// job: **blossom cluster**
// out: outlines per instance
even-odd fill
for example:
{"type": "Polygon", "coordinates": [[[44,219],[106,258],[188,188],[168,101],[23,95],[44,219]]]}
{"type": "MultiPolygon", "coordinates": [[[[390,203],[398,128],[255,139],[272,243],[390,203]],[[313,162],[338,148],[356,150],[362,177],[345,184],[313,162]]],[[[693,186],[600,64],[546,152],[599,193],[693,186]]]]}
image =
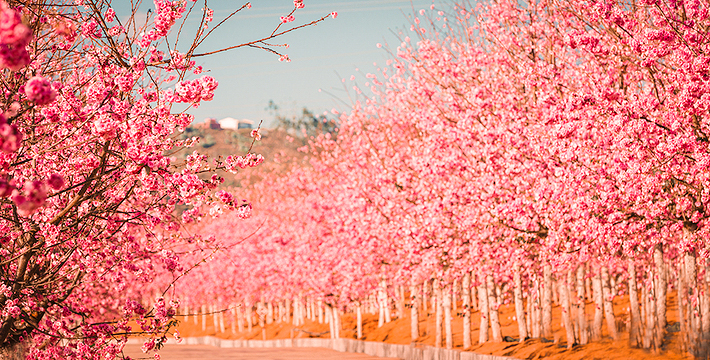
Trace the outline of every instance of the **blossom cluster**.
{"type": "Polygon", "coordinates": [[[30,61],[30,55],[26,48],[32,38],[32,31],[22,21],[21,14],[9,7],[4,1],[0,3],[0,69],[7,68],[13,71],[16,71],[27,65],[30,61]]]}

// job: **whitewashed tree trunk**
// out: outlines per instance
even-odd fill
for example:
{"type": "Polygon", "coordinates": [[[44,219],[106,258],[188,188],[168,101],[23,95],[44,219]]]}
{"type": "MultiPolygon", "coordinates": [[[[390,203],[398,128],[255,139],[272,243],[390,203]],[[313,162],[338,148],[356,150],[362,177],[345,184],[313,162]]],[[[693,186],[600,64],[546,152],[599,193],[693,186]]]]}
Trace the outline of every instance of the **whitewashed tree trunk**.
{"type": "Polygon", "coordinates": [[[264,329],[266,320],[266,315],[267,309],[266,311],[266,306],[263,300],[257,303],[257,315],[259,320],[259,324],[260,328],[264,329]]]}
{"type": "Polygon", "coordinates": [[[608,269],[605,265],[602,269],[602,292],[604,300],[604,311],[606,322],[607,328],[611,336],[614,340],[618,340],[619,337],[614,313],[613,308],[613,303],[612,301],[615,295],[611,292],[609,280],[610,276],[609,275],[608,269]]]}
{"type": "Polygon", "coordinates": [[[268,302],[266,305],[267,312],[266,315],[266,324],[270,324],[269,325],[273,323],[274,315],[274,309],[273,304],[272,302],[268,302]]]}
{"type": "Polygon", "coordinates": [[[588,343],[589,337],[588,327],[586,315],[585,286],[585,266],[578,266],[576,274],[576,294],[577,314],[578,340],[579,344],[584,345],[588,343]]]}
{"type": "Polygon", "coordinates": [[[641,318],[638,295],[637,277],[634,259],[629,259],[628,271],[629,273],[629,285],[630,317],[629,340],[629,345],[632,347],[637,347],[641,345],[641,318]]]}
{"type": "Polygon", "coordinates": [[[211,305],[210,308],[210,312],[212,317],[213,323],[213,325],[215,333],[217,333],[219,328],[219,319],[217,311],[218,311],[218,307],[215,305],[211,305]]]}
{"type": "Polygon", "coordinates": [[[541,287],[538,279],[536,278],[534,281],[534,290],[532,298],[532,309],[531,314],[532,318],[531,322],[532,338],[541,338],[541,287]]]}
{"type": "Polygon", "coordinates": [[[244,305],[240,303],[236,309],[237,319],[237,324],[238,332],[241,333],[244,331],[244,305]]]}
{"type": "Polygon", "coordinates": [[[702,287],[704,291],[703,290],[701,301],[701,312],[702,332],[701,347],[699,353],[699,358],[710,358],[710,266],[706,266],[705,269],[704,283],[702,287]]]}
{"type": "Polygon", "coordinates": [[[382,287],[383,287],[382,283],[380,283],[380,288],[378,292],[378,305],[379,313],[378,324],[378,328],[382,327],[385,323],[385,309],[386,295],[382,287]]]}
{"type": "Polygon", "coordinates": [[[489,274],[486,279],[487,283],[488,293],[489,298],[488,303],[490,326],[491,326],[492,340],[495,342],[502,342],[502,337],[501,328],[499,320],[498,309],[498,297],[496,293],[496,286],[493,277],[489,274]]]}
{"type": "Polygon", "coordinates": [[[322,324],[326,319],[324,319],[324,310],[323,306],[322,301],[323,300],[319,299],[317,301],[316,307],[318,314],[318,322],[322,324]]]}
{"type": "Polygon", "coordinates": [[[604,307],[604,301],[602,291],[602,286],[601,275],[599,271],[595,269],[595,272],[592,281],[593,294],[595,306],[595,310],[594,317],[592,325],[592,341],[600,341],[602,337],[602,326],[604,315],[603,311],[604,307]]]}
{"type": "Polygon", "coordinates": [[[532,311],[532,304],[533,302],[532,297],[529,293],[525,299],[527,316],[526,318],[527,322],[527,328],[529,331],[529,337],[534,337],[533,332],[534,334],[532,323],[534,320],[534,315],[532,311]]]}
{"type": "Polygon", "coordinates": [[[233,335],[238,333],[237,332],[237,309],[236,304],[232,304],[230,311],[232,316],[230,327],[231,332],[233,335]]]}
{"type": "MultiPolygon", "coordinates": [[[[588,302],[592,302],[594,301],[594,297],[592,289],[592,280],[589,276],[585,276],[585,293],[586,299],[584,299],[588,302]]],[[[587,272],[589,272],[589,266],[586,267],[587,272]]]]}
{"type": "Polygon", "coordinates": [[[295,326],[299,326],[299,321],[298,321],[300,314],[301,309],[300,306],[300,298],[298,297],[294,297],[293,304],[293,315],[291,323],[295,326]]]}
{"type": "Polygon", "coordinates": [[[437,304],[439,301],[440,303],[440,299],[438,296],[436,288],[438,288],[438,284],[436,287],[435,284],[437,284],[437,280],[433,280],[432,282],[430,298],[431,312],[435,314],[436,314],[437,304]]]}
{"type": "Polygon", "coordinates": [[[401,319],[402,318],[406,317],[405,314],[405,305],[406,301],[405,296],[405,289],[403,285],[401,285],[397,288],[399,288],[399,292],[398,297],[399,301],[398,302],[398,306],[397,313],[398,311],[397,317],[401,319]]]}
{"type": "Polygon", "coordinates": [[[193,320],[195,325],[197,325],[199,322],[198,317],[199,309],[193,308],[193,320]]]}
{"type": "Polygon", "coordinates": [[[542,325],[542,338],[551,339],[553,335],[552,330],[552,300],[553,294],[551,265],[545,264],[543,268],[543,281],[544,287],[542,295],[542,325]]]}
{"type": "Polygon", "coordinates": [[[411,341],[413,342],[417,340],[420,336],[419,329],[419,316],[418,312],[419,308],[419,301],[418,296],[419,292],[418,287],[413,280],[410,289],[410,310],[411,332],[411,341]]]}
{"type": "Polygon", "coordinates": [[[332,339],[334,339],[336,335],[335,325],[335,322],[333,318],[333,310],[329,305],[325,305],[325,313],[326,323],[330,324],[329,325],[329,329],[330,337],[332,339]]]}
{"type": "Polygon", "coordinates": [[[421,288],[422,292],[422,308],[424,316],[428,316],[428,299],[427,295],[428,289],[428,281],[425,281],[422,286],[421,288]]]}
{"type": "Polygon", "coordinates": [[[247,304],[245,308],[246,314],[247,326],[248,332],[251,332],[253,328],[253,309],[252,305],[248,304],[247,304]]]}
{"type": "Polygon", "coordinates": [[[487,284],[484,275],[479,275],[478,295],[479,303],[480,316],[479,337],[479,344],[482,344],[488,341],[489,315],[488,293],[487,284]]]}
{"type": "Polygon", "coordinates": [[[689,327],[688,341],[690,353],[695,356],[698,355],[700,335],[700,312],[698,307],[697,278],[697,271],[696,256],[694,252],[689,252],[685,254],[685,283],[688,296],[688,314],[687,319],[689,327]]]}
{"type": "Polygon", "coordinates": [[[463,348],[466,349],[470,348],[472,344],[471,333],[471,274],[468,272],[466,272],[462,280],[462,290],[463,324],[463,348]]]}
{"type": "Polygon", "coordinates": [[[223,310],[219,312],[219,328],[221,333],[225,333],[226,332],[225,325],[224,316],[225,310],[223,310]]]}
{"type": "Polygon", "coordinates": [[[686,311],[688,302],[685,278],[685,263],[682,257],[678,264],[677,280],[678,298],[678,316],[680,325],[681,339],[681,350],[687,351],[687,343],[688,325],[686,311]]]}
{"type": "Polygon", "coordinates": [[[202,305],[201,307],[202,321],[202,331],[206,331],[207,319],[207,307],[206,305],[202,305]]]}
{"type": "Polygon", "coordinates": [[[561,307],[562,321],[565,327],[567,344],[567,349],[572,349],[575,343],[574,329],[572,323],[568,281],[572,281],[572,272],[573,271],[569,270],[566,279],[561,279],[558,281],[559,287],[559,294],[561,307]]]}
{"type": "Polygon", "coordinates": [[[286,323],[290,323],[291,321],[291,299],[289,298],[288,297],[285,301],[285,312],[283,321],[286,323]]]}
{"type": "Polygon", "coordinates": [[[335,333],[334,338],[338,339],[340,338],[341,322],[341,318],[339,310],[337,307],[333,307],[335,308],[332,308],[333,320],[335,333]]]}
{"type": "Polygon", "coordinates": [[[650,286],[645,286],[644,295],[646,319],[643,343],[645,349],[656,348],[656,344],[654,343],[655,327],[657,322],[656,317],[656,303],[655,292],[656,288],[654,282],[654,278],[651,274],[651,282],[650,286]]]}
{"type": "Polygon", "coordinates": [[[357,304],[356,310],[357,322],[357,339],[362,339],[363,337],[363,331],[362,314],[361,305],[359,301],[357,304]]]}
{"type": "Polygon", "coordinates": [[[435,322],[436,326],[435,333],[435,347],[441,347],[442,343],[443,333],[442,335],[443,319],[443,302],[442,293],[439,281],[435,278],[433,285],[433,292],[432,299],[436,300],[435,322]]]}
{"type": "Polygon", "coordinates": [[[654,291],[656,298],[656,317],[657,323],[655,327],[656,329],[654,339],[655,348],[660,349],[662,345],[665,334],[665,330],[667,322],[667,316],[666,312],[667,306],[667,280],[666,269],[663,256],[663,249],[662,244],[658,244],[654,249],[654,256],[653,254],[655,269],[654,273],[655,275],[655,287],[654,291]]]}
{"type": "Polygon", "coordinates": [[[528,339],[528,333],[525,312],[523,301],[522,288],[522,284],[520,272],[520,268],[519,264],[514,264],[514,300],[516,312],[516,320],[518,324],[518,330],[519,334],[520,342],[524,342],[527,337],[528,339]]]}
{"type": "Polygon", "coordinates": [[[457,309],[457,300],[458,284],[458,280],[456,279],[454,279],[451,293],[452,299],[452,311],[455,313],[457,309]]]}
{"type": "Polygon", "coordinates": [[[453,349],[453,339],[452,322],[451,324],[452,316],[452,287],[447,286],[443,288],[443,297],[442,297],[444,312],[445,338],[446,349],[453,349]]]}

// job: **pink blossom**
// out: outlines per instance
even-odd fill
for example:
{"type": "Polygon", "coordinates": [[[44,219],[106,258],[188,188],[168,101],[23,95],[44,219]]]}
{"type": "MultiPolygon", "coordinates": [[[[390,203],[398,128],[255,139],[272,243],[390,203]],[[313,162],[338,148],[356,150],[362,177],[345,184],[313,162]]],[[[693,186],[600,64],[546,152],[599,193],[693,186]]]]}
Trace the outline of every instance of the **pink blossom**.
{"type": "Polygon", "coordinates": [[[338,12],[331,12],[330,16],[334,19],[336,19],[338,15],[338,12]]]}
{"type": "Polygon", "coordinates": [[[20,14],[8,6],[4,1],[0,1],[0,69],[4,68],[8,68],[13,71],[17,71],[29,63],[30,59],[26,47],[32,37],[31,31],[27,26],[23,24],[20,14]]]}
{"type": "Polygon", "coordinates": [[[301,9],[305,7],[303,0],[294,0],[294,7],[297,9],[301,9]]]}
{"type": "Polygon", "coordinates": [[[243,219],[247,219],[251,217],[252,213],[252,206],[250,203],[246,203],[239,206],[236,211],[237,215],[238,218],[243,219]]]}
{"type": "Polygon", "coordinates": [[[46,198],[46,190],[43,182],[34,180],[26,182],[21,191],[16,189],[11,197],[13,201],[22,215],[29,215],[45,204],[46,198]]]}
{"type": "Polygon", "coordinates": [[[0,150],[7,153],[11,153],[16,151],[20,148],[23,135],[18,129],[16,125],[11,125],[4,123],[0,125],[0,150]]]}
{"type": "Polygon", "coordinates": [[[28,99],[38,105],[46,105],[52,102],[56,99],[57,93],[53,88],[49,80],[41,76],[34,76],[28,80],[24,87],[25,93],[28,99]]]}
{"type": "Polygon", "coordinates": [[[52,189],[56,190],[60,190],[64,185],[64,180],[62,176],[58,174],[52,174],[47,181],[47,183],[52,189]]]}
{"type": "Polygon", "coordinates": [[[253,131],[252,129],[250,136],[256,140],[258,141],[261,140],[261,136],[260,131],[259,129],[254,129],[253,131]]]}

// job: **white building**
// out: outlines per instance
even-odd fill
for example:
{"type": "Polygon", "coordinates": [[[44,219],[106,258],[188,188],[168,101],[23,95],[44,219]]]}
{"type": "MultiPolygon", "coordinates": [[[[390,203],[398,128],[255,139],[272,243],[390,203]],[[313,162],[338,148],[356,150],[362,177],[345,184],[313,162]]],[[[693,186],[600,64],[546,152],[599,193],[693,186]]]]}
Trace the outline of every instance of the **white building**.
{"type": "Polygon", "coordinates": [[[219,125],[224,129],[240,129],[245,128],[249,129],[253,128],[254,122],[250,120],[246,119],[240,119],[240,120],[228,117],[218,121],[219,125]]]}

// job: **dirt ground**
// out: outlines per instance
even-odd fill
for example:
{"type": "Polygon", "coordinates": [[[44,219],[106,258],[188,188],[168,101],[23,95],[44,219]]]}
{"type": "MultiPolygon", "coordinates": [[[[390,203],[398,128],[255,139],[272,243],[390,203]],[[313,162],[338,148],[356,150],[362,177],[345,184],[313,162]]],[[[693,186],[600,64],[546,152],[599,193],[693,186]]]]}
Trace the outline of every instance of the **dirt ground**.
{"type": "MultiPolygon", "coordinates": [[[[632,348],[628,344],[629,301],[627,296],[621,296],[614,299],[614,308],[621,337],[617,342],[606,336],[602,341],[574,347],[571,351],[566,349],[565,332],[561,322],[560,306],[553,306],[553,323],[554,339],[550,342],[544,342],[539,339],[531,339],[521,343],[516,342],[486,343],[481,345],[477,343],[479,332],[478,326],[480,317],[478,312],[472,313],[472,338],[475,345],[468,349],[463,349],[462,323],[464,319],[459,314],[453,318],[453,339],[455,348],[485,354],[509,356],[522,359],[581,359],[598,360],[654,359],[691,360],[690,356],[682,353],[679,332],[668,332],[662,351],[658,353],[632,348]]],[[[251,332],[232,333],[229,323],[228,315],[225,315],[226,331],[222,333],[214,330],[212,315],[208,315],[204,332],[200,323],[196,324],[193,317],[178,317],[181,321],[177,329],[182,337],[211,335],[227,339],[278,339],[294,337],[308,337],[312,336],[288,323],[277,322],[266,326],[264,330],[255,325],[251,332]]],[[[410,344],[410,318],[396,319],[377,329],[378,316],[373,314],[363,314],[363,340],[402,344],[410,344]]],[[[499,311],[503,336],[518,338],[517,324],[514,320],[515,314],[514,305],[501,305],[499,311]]],[[[423,334],[415,343],[434,346],[434,336],[435,320],[430,308],[429,315],[420,316],[420,330],[423,334]]],[[[341,337],[356,338],[356,324],[354,314],[343,314],[341,337]]],[[[298,328],[314,334],[323,333],[320,337],[328,337],[329,324],[314,322],[306,319],[306,323],[298,328]]],[[[668,324],[670,329],[677,320],[677,304],[675,294],[671,292],[668,299],[668,324]]],[[[594,312],[594,304],[588,303],[585,311],[590,322],[594,312]]],[[[606,324],[602,334],[607,335],[606,324]]]]}
{"type": "MultiPolygon", "coordinates": [[[[161,360],[287,360],[309,360],[313,359],[326,360],[382,360],[383,358],[372,357],[364,354],[344,353],[333,350],[322,348],[219,348],[207,345],[167,345],[159,351],[161,360]]],[[[148,359],[155,360],[154,356],[149,354],[143,354],[140,349],[140,345],[127,345],[123,353],[133,359],[148,359]]]]}

